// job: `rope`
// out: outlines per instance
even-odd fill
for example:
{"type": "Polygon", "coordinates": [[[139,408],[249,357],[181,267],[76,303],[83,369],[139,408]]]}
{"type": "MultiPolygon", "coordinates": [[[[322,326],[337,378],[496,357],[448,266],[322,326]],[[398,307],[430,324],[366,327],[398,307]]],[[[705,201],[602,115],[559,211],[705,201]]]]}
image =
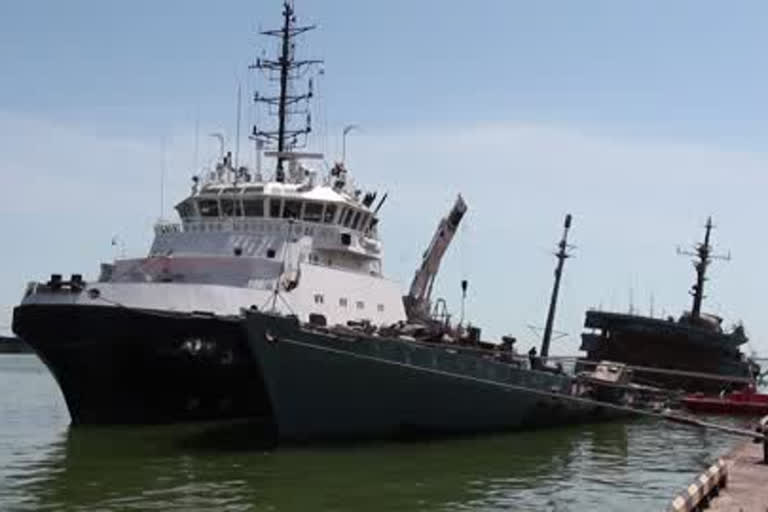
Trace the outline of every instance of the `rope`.
{"type": "MultiPolygon", "coordinates": [[[[680,370],[675,370],[660,368],[641,366],[626,365],[628,369],[653,373],[668,375],[686,376],[700,378],[704,379],[719,380],[730,382],[750,383],[754,381],[747,377],[743,377],[727,376],[719,374],[715,374],[700,372],[696,372],[680,370]]],[[[590,361],[579,361],[583,364],[593,366],[597,366],[600,362],[590,361]]]]}
{"type": "Polygon", "coordinates": [[[430,368],[423,367],[368,355],[358,354],[343,350],[315,345],[286,338],[279,338],[279,343],[287,343],[315,350],[327,352],[352,358],[401,367],[411,370],[463,380],[496,387],[509,391],[518,391],[548,398],[560,399],[587,406],[595,406],[636,415],[654,418],[679,423],[685,425],[707,428],[754,439],[762,439],[762,435],[750,430],[720,425],[677,414],[665,412],[659,413],[587,398],[506,383],[430,368]]]}
{"type": "MultiPolygon", "coordinates": [[[[745,377],[730,376],[719,374],[669,369],[644,366],[625,365],[626,368],[635,371],[641,371],[649,373],[656,373],[666,375],[672,375],[714,380],[720,380],[726,382],[735,382],[748,384],[753,382],[753,378],[745,377]]],[[[547,361],[574,363],[577,362],[586,366],[597,366],[602,362],[586,360],[573,356],[551,356],[543,359],[547,361]]],[[[480,348],[466,347],[460,347],[466,351],[472,351],[484,354],[495,354],[495,351],[480,348]]],[[[514,360],[523,361],[527,361],[527,357],[520,355],[510,355],[514,360]]]]}

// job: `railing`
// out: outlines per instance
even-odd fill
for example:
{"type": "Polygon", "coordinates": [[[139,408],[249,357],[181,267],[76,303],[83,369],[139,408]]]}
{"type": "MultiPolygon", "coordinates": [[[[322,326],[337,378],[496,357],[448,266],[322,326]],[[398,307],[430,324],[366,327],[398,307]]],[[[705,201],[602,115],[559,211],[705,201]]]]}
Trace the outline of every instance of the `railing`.
{"type": "Polygon", "coordinates": [[[175,223],[159,222],[154,226],[155,234],[157,235],[169,233],[179,233],[183,231],[183,226],[179,223],[175,223]]]}

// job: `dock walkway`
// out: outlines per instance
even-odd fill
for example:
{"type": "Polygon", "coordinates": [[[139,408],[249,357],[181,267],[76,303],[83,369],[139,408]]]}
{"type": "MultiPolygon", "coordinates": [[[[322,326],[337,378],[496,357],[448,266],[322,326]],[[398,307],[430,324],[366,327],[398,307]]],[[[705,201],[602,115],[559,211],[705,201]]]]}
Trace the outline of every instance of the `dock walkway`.
{"type": "Polygon", "coordinates": [[[719,496],[711,501],[708,512],[768,512],[768,466],[763,461],[763,444],[746,441],[737,446],[724,457],[727,466],[728,476],[727,486],[720,491],[719,496]]]}

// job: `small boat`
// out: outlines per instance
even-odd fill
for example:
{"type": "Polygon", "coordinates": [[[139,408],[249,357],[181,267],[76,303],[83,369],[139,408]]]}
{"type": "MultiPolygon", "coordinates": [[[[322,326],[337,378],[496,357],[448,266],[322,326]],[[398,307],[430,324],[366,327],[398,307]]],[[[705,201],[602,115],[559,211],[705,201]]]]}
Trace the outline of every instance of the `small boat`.
{"type": "Polygon", "coordinates": [[[768,414],[768,394],[758,393],[754,388],[750,387],[740,391],[736,391],[718,396],[706,395],[702,393],[696,393],[685,396],[682,400],[683,405],[688,409],[695,412],[721,414],[755,415],[755,416],[768,414]]]}

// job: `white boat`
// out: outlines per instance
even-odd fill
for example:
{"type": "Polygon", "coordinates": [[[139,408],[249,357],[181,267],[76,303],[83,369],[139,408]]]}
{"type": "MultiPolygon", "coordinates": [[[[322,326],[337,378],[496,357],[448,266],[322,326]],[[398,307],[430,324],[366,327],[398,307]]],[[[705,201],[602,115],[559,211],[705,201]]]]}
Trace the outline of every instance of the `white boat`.
{"type": "MultiPolygon", "coordinates": [[[[264,156],[275,159],[274,175],[263,178],[261,170],[237,165],[231,154],[223,152],[217,166],[193,178],[192,192],[176,206],[180,223],[158,222],[150,252],[144,257],[119,259],[101,266],[98,278],[86,281],[81,275],[52,274],[46,282],[31,282],[14,314],[13,331],[32,346],[53,373],[62,390],[74,423],[143,423],[244,417],[267,413],[269,405],[260,375],[236,318],[243,308],[295,316],[301,321],[319,325],[345,325],[351,321],[387,325],[406,320],[400,285],[383,276],[378,211],[385,198],[353,186],[343,162],[336,163],[325,176],[318,169],[323,155],[296,152],[300,138],[309,133],[310,127],[292,128],[289,107],[309,99],[312,94],[292,95],[290,83],[297,69],[306,70],[317,62],[294,60],[293,46],[283,46],[284,52],[277,60],[259,60],[255,67],[282,77],[279,96],[273,98],[256,95],[256,101],[278,106],[278,130],[267,132],[254,128],[254,138],[274,145],[264,156]]],[[[292,6],[285,3],[283,29],[264,32],[290,41],[306,27],[296,27],[292,6]]]]}

